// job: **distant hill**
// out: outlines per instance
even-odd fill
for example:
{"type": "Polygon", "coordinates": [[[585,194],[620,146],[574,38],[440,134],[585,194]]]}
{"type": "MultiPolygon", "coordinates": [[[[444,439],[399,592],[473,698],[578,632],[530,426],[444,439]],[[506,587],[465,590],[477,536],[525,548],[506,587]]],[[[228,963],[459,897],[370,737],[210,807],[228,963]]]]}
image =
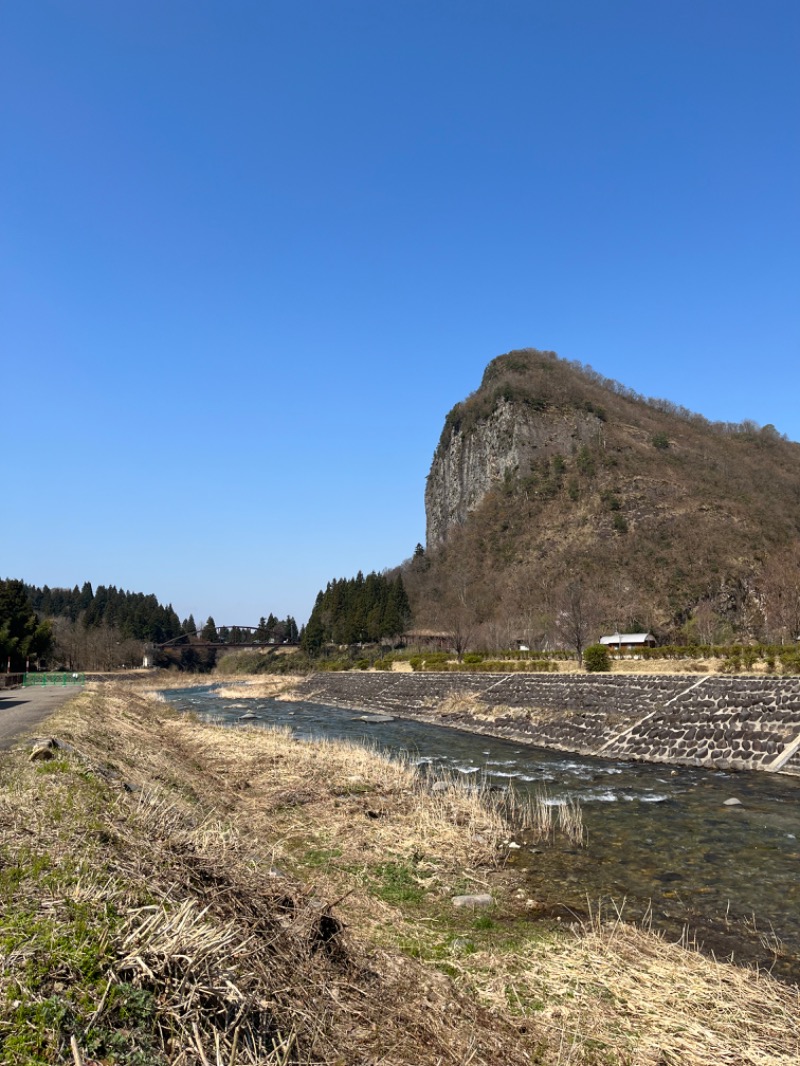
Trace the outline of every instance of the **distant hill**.
{"type": "Polygon", "coordinates": [[[479,389],[449,412],[434,456],[426,486],[427,545],[402,567],[416,624],[452,630],[454,624],[469,624],[490,645],[510,644],[516,638],[538,643],[556,640],[577,587],[593,628],[653,629],[664,639],[710,641],[743,638],[794,639],[800,632],[800,615],[793,619],[787,591],[795,581],[800,604],[800,447],[769,426],[713,423],[668,401],[647,399],[581,365],[560,359],[554,353],[525,349],[498,357],[488,365],[479,389]]]}

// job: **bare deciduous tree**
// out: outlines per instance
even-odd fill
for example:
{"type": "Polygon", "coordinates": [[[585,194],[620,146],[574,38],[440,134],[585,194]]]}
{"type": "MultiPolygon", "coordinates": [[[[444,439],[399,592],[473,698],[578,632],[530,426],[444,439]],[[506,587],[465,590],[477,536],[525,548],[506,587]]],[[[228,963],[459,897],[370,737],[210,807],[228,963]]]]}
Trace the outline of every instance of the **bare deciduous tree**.
{"type": "Polygon", "coordinates": [[[554,584],[551,578],[534,566],[530,566],[520,574],[514,586],[509,592],[508,597],[513,609],[516,632],[514,636],[524,641],[530,648],[547,649],[553,641],[555,634],[556,597],[554,584]]]}
{"type": "Polygon", "coordinates": [[[569,579],[560,589],[557,599],[556,624],[557,634],[564,644],[576,652],[579,663],[583,662],[583,651],[593,638],[599,615],[597,597],[582,577],[569,579]]]}
{"type": "Polygon", "coordinates": [[[700,644],[709,645],[714,644],[718,638],[721,619],[708,600],[702,600],[694,609],[690,620],[686,627],[686,632],[689,639],[696,638],[700,644]]]}
{"type": "Polygon", "coordinates": [[[143,654],[143,642],[132,638],[126,638],[120,630],[105,623],[99,626],[85,626],[81,620],[73,621],[65,616],[52,619],[54,638],[53,655],[56,661],[70,670],[89,670],[106,671],[141,665],[143,654]]]}
{"type": "Polygon", "coordinates": [[[490,602],[489,591],[481,580],[463,571],[445,587],[437,612],[437,619],[442,629],[449,633],[452,646],[460,662],[463,655],[473,644],[483,622],[491,615],[489,610],[490,602]]]}

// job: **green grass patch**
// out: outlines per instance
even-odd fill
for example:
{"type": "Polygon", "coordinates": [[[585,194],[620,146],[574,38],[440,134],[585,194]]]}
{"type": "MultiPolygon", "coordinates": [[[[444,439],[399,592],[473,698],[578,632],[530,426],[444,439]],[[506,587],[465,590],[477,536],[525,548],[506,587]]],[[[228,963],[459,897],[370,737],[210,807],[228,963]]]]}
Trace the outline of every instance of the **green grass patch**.
{"type": "Polygon", "coordinates": [[[494,929],[496,926],[494,919],[486,915],[482,915],[474,919],[473,924],[473,929],[478,930],[487,930],[494,929]]]}
{"type": "Polygon", "coordinates": [[[37,763],[35,772],[40,776],[57,774],[70,771],[71,767],[69,761],[65,758],[57,758],[50,760],[37,763]]]}
{"type": "Polygon", "coordinates": [[[308,848],[303,854],[301,860],[304,865],[313,868],[318,868],[326,866],[342,855],[342,849],[337,847],[331,848],[308,848]]]}
{"type": "Polygon", "coordinates": [[[156,1003],[148,992],[120,982],[108,982],[116,959],[115,945],[121,934],[123,919],[110,901],[76,900],[70,896],[79,880],[87,883],[90,874],[71,865],[57,867],[44,854],[2,869],[4,905],[0,917],[0,955],[3,959],[6,980],[4,1000],[0,1000],[0,1060],[8,1066],[35,1066],[71,1062],[70,1039],[74,1034],[85,1056],[116,1066],[161,1066],[167,1061],[159,1050],[156,1003]]]}
{"type": "Polygon", "coordinates": [[[419,882],[419,876],[411,865],[397,862],[387,862],[374,867],[374,892],[376,896],[388,903],[396,905],[417,905],[423,902],[425,895],[425,889],[419,882]]]}

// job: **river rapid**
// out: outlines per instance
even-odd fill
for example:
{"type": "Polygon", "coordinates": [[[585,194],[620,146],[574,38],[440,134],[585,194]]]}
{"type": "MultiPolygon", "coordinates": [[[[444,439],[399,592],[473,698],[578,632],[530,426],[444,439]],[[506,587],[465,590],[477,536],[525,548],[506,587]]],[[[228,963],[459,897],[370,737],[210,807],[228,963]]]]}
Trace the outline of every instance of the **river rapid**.
{"type": "Polygon", "coordinates": [[[399,718],[386,722],[366,722],[362,713],[310,703],[290,703],[262,697],[232,700],[221,697],[212,685],[165,691],[161,695],[176,707],[216,722],[236,725],[245,713],[260,716],[247,725],[289,726],[297,737],[342,739],[363,743],[391,755],[404,754],[430,774],[449,771],[469,782],[544,794],[553,805],[571,798],[581,803],[586,834],[584,848],[562,840],[523,849],[514,856],[529,894],[544,905],[540,913],[569,920],[596,908],[619,909],[626,920],[650,922],[674,939],[684,935],[715,956],[770,969],[776,977],[800,983],[800,779],[758,772],[738,773],[578,756],[399,718]]]}

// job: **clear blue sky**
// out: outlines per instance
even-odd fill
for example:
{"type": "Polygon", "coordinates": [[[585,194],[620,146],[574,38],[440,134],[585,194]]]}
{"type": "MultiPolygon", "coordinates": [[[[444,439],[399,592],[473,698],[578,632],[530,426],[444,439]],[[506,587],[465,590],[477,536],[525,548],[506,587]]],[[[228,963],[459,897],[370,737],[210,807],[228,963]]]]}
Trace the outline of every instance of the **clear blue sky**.
{"type": "Polygon", "coordinates": [[[649,395],[664,396],[717,420],[755,419],[800,440],[800,4],[795,0],[491,0],[233,0],[4,0],[0,6],[0,317],[3,483],[0,574],[50,586],[92,582],[152,593],[184,615],[250,625],[270,611],[304,620],[327,579],[397,564],[424,538],[423,486],[445,413],[477,386],[487,361],[516,346],[551,348],[649,395]]]}

